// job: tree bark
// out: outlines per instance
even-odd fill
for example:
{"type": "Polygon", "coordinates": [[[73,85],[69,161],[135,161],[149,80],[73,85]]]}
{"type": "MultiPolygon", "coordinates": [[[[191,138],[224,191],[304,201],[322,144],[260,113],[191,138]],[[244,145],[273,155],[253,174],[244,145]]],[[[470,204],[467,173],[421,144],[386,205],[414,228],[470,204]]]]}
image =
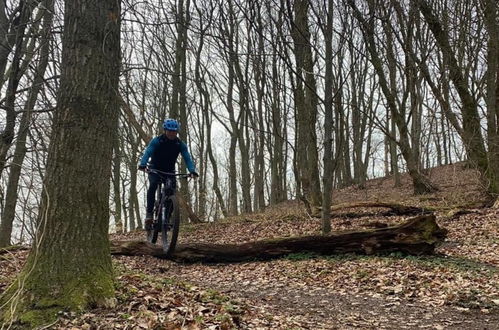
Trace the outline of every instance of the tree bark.
{"type": "Polygon", "coordinates": [[[282,119],[283,115],[283,112],[280,104],[281,102],[279,85],[281,84],[280,77],[278,71],[277,55],[275,52],[272,56],[272,73],[271,77],[272,95],[272,99],[270,108],[271,116],[273,143],[270,149],[271,159],[270,164],[271,172],[270,195],[270,204],[276,204],[286,199],[284,179],[285,174],[284,167],[285,162],[284,143],[284,133],[286,129],[284,123],[286,122],[282,119]]]}
{"type": "MultiPolygon", "coordinates": [[[[223,46],[224,46],[229,54],[227,54],[228,76],[226,102],[227,111],[229,112],[229,117],[231,129],[230,132],[231,136],[229,150],[229,169],[228,173],[229,179],[229,194],[228,211],[229,215],[236,215],[239,213],[238,208],[238,193],[237,184],[238,174],[236,158],[236,151],[240,133],[239,128],[240,114],[236,120],[234,105],[235,74],[235,61],[238,59],[234,53],[235,31],[236,25],[224,22],[220,28],[223,29],[225,41],[223,46]]],[[[234,22],[233,14],[233,10],[230,8],[234,5],[229,0],[229,17],[223,17],[226,20],[234,22]]]]}
{"type": "Polygon", "coordinates": [[[325,90],[324,107],[325,111],[324,126],[325,137],[324,140],[324,154],[323,159],[324,165],[322,203],[323,211],[321,215],[322,221],[322,233],[327,235],[331,230],[331,215],[329,211],[331,203],[333,184],[333,167],[332,146],[333,116],[333,75],[332,73],[333,63],[332,59],[333,55],[332,40],[333,34],[333,0],[328,0],[328,7],[326,28],[324,32],[325,46],[325,60],[326,64],[325,73],[325,90]]]}
{"type": "Polygon", "coordinates": [[[121,233],[124,231],[124,227],[122,215],[122,202],[120,188],[121,175],[122,153],[119,142],[119,138],[120,137],[116,136],[113,142],[112,179],[113,196],[114,206],[114,212],[113,212],[115,224],[115,230],[117,233],[121,233]]]}
{"type": "Polygon", "coordinates": [[[118,121],[119,109],[117,96],[120,64],[120,2],[113,0],[66,0],[60,87],[57,96],[57,107],[55,111],[49,150],[43,195],[38,221],[39,226],[33,248],[21,273],[0,299],[2,322],[17,321],[25,327],[34,328],[53,321],[60,310],[80,311],[89,307],[114,304],[113,270],[109,253],[108,229],[109,225],[109,197],[112,156],[112,144],[118,131],[118,121]]]}
{"type": "Polygon", "coordinates": [[[318,101],[313,59],[308,18],[309,4],[309,0],[296,0],[294,3],[294,19],[292,23],[291,34],[294,44],[294,52],[296,64],[296,85],[294,91],[294,98],[296,113],[297,138],[296,145],[297,153],[296,153],[299,175],[303,193],[311,202],[314,206],[320,206],[322,201],[321,186],[318,167],[319,160],[317,146],[316,124],[317,118],[317,109],[318,101]]]}
{"type": "Polygon", "coordinates": [[[255,156],[254,159],[255,169],[254,198],[253,207],[255,211],[262,211],[265,207],[265,155],[264,151],[265,141],[265,135],[264,106],[266,90],[266,60],[264,38],[265,31],[261,13],[262,11],[261,4],[255,1],[255,6],[257,27],[256,27],[258,36],[256,49],[258,54],[254,61],[254,68],[257,109],[256,121],[255,127],[258,127],[258,131],[255,134],[254,152],[255,156]]]}
{"type": "MultiPolygon", "coordinates": [[[[273,259],[296,253],[312,253],[322,255],[333,255],[347,253],[371,254],[401,252],[413,255],[430,254],[434,252],[435,246],[445,238],[446,232],[436,224],[434,215],[424,215],[410,219],[401,225],[379,229],[350,232],[340,232],[322,236],[314,236],[296,237],[250,242],[242,244],[189,244],[179,245],[171,257],[176,262],[241,262],[255,260],[264,260],[273,259]]],[[[115,255],[148,255],[165,258],[162,248],[143,241],[112,241],[111,253],[115,255]]]]}
{"type": "Polygon", "coordinates": [[[487,175],[489,183],[489,192],[493,193],[496,200],[499,196],[499,131],[498,127],[499,113],[499,83],[498,85],[499,72],[499,3],[495,0],[485,0],[484,9],[485,23],[488,32],[487,51],[487,71],[486,75],[487,87],[486,91],[487,117],[487,135],[488,157],[488,166],[487,175]]]}

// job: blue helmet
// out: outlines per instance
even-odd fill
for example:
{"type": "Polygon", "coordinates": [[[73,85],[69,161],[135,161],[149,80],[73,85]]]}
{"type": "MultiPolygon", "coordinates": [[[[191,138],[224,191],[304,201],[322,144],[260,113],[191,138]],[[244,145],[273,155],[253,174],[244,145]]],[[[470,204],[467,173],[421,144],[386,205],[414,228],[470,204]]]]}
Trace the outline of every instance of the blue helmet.
{"type": "Polygon", "coordinates": [[[163,124],[163,126],[164,130],[175,131],[179,131],[181,126],[180,124],[177,120],[173,119],[166,119],[163,124]]]}

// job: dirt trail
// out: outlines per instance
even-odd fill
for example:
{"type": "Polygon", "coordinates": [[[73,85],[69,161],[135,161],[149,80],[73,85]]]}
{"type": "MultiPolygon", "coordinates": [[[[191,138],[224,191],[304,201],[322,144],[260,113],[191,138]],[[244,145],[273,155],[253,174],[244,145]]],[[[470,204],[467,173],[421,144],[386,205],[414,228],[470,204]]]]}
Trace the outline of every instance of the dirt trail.
{"type": "MultiPolygon", "coordinates": [[[[376,294],[371,295],[355,293],[338,293],[328,287],[274,282],[270,280],[258,281],[235,281],[234,273],[239,270],[233,265],[178,265],[167,262],[163,276],[179,279],[193,284],[204,290],[215,290],[247,306],[249,312],[243,319],[242,328],[286,328],[290,326],[302,329],[346,329],[351,328],[374,329],[412,329],[417,328],[440,329],[499,329],[499,309],[472,309],[453,306],[434,306],[420,301],[401,298],[395,295],[391,296],[376,294]]],[[[255,267],[261,267],[263,263],[256,263],[255,267]]]]}

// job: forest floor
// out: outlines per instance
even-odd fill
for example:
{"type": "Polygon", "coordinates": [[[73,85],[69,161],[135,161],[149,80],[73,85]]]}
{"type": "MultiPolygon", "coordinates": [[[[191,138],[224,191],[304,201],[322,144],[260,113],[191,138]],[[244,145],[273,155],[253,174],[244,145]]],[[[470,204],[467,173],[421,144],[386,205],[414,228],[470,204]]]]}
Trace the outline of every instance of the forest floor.
{"type": "MultiPolygon", "coordinates": [[[[379,256],[342,255],[327,257],[304,254],[294,254],[278,260],[224,264],[182,264],[147,256],[138,257],[112,256],[116,274],[117,303],[115,308],[94,310],[80,315],[61,312],[59,321],[50,328],[57,329],[286,329],[408,329],[417,328],[440,329],[499,329],[499,210],[483,207],[484,200],[476,173],[457,164],[433,169],[428,174],[441,190],[431,195],[414,196],[408,177],[402,176],[402,187],[394,188],[392,178],[382,178],[368,181],[366,189],[351,187],[334,191],[334,204],[361,201],[395,202],[410,206],[430,208],[436,212],[438,224],[448,230],[448,237],[433,256],[406,256],[399,254],[379,256]]],[[[320,233],[320,219],[308,217],[301,202],[290,201],[269,208],[263,213],[241,215],[215,223],[182,226],[180,242],[238,243],[268,238],[320,233]]],[[[354,211],[366,213],[364,217],[349,218],[339,215],[333,219],[333,230],[360,229],[371,226],[373,222],[394,224],[406,219],[397,215],[391,217],[376,215],[381,209],[366,208],[354,211]]],[[[21,268],[27,252],[19,251],[0,255],[0,290],[4,289],[21,268]]],[[[123,235],[112,235],[112,239],[143,239],[144,232],[134,232],[123,235]]]]}

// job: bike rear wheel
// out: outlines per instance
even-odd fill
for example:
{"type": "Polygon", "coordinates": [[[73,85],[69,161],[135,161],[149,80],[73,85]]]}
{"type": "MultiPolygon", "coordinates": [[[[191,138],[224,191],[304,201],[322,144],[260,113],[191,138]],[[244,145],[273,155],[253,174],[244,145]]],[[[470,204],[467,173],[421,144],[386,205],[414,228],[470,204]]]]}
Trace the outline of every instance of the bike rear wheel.
{"type": "Polygon", "coordinates": [[[178,203],[176,196],[172,195],[167,198],[162,206],[161,212],[161,223],[162,243],[163,251],[168,255],[172,254],[176,246],[179,231],[180,221],[180,213],[178,203]]]}

